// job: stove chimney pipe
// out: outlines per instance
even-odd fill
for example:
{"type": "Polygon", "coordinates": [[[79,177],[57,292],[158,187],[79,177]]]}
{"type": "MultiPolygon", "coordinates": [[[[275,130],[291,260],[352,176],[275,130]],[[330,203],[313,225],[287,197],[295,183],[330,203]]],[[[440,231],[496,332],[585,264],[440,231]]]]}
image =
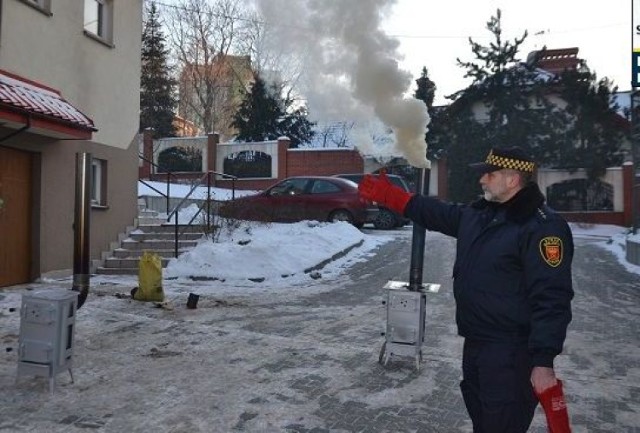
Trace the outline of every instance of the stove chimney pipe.
{"type": "Polygon", "coordinates": [[[91,177],[92,155],[89,153],[76,153],[76,168],[74,225],[73,223],[74,234],[73,291],[79,291],[77,307],[78,309],[82,306],[88,296],[90,275],[89,273],[90,253],[90,222],[91,200],[91,177]]]}
{"type": "MultiPolygon", "coordinates": [[[[411,259],[409,279],[409,285],[408,289],[411,291],[418,291],[422,288],[423,276],[423,263],[426,231],[425,228],[419,225],[414,222],[412,236],[411,259]]],[[[416,192],[421,195],[428,194],[428,177],[426,177],[427,170],[424,168],[420,168],[416,175],[416,192]]]]}

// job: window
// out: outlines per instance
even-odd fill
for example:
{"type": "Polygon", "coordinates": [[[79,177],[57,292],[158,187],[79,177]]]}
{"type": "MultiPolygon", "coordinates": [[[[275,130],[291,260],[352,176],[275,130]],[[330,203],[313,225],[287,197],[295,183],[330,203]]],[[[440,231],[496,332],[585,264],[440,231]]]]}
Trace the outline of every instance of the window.
{"type": "Polygon", "coordinates": [[[275,186],[270,190],[270,195],[294,195],[303,194],[307,186],[308,180],[303,178],[297,178],[295,179],[290,179],[283,181],[275,186]]]}
{"type": "Polygon", "coordinates": [[[51,15],[51,0],[20,0],[24,3],[34,8],[47,15],[51,15]]]}
{"type": "Polygon", "coordinates": [[[84,28],[85,32],[92,36],[96,36],[100,40],[110,44],[112,41],[113,0],[85,0],[84,21],[84,28]]]}
{"type": "Polygon", "coordinates": [[[107,162],[104,160],[93,158],[91,168],[91,204],[94,206],[107,206],[106,198],[107,162]]]}
{"type": "Polygon", "coordinates": [[[334,184],[330,182],[322,180],[316,180],[313,185],[311,193],[313,194],[317,194],[334,193],[341,192],[340,188],[334,184]]]}

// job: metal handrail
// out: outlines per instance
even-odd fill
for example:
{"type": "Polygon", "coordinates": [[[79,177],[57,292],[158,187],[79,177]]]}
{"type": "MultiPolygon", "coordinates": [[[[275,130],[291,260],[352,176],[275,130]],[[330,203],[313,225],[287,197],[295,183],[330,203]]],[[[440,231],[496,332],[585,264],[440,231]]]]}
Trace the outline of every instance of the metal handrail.
{"type": "MultiPolygon", "coordinates": [[[[166,213],[168,214],[170,210],[170,191],[171,179],[173,175],[177,180],[177,176],[171,171],[167,171],[167,181],[166,194],[160,191],[143,180],[139,179],[140,183],[141,182],[165,198],[166,204],[166,213]]],[[[160,166],[151,160],[148,159],[141,154],[138,154],[139,158],[147,162],[151,165],[156,168],[160,168],[160,166]]]]}
{"type": "MultiPolygon", "coordinates": [[[[177,177],[173,172],[167,171],[167,190],[166,195],[142,179],[138,180],[162,196],[166,198],[166,204],[167,222],[170,222],[172,217],[175,215],[174,234],[174,256],[178,258],[178,252],[179,238],[193,223],[203,210],[202,206],[184,227],[182,231],[179,231],[179,211],[182,206],[191,196],[197,187],[201,186],[206,176],[207,193],[206,204],[207,214],[206,227],[209,232],[211,229],[211,197],[212,175],[217,175],[232,180],[232,200],[235,199],[235,183],[238,177],[233,175],[211,171],[205,172],[201,177],[191,184],[191,189],[179,203],[175,207],[171,212],[170,209],[170,184],[171,176],[177,177]]],[[[139,157],[153,166],[159,169],[159,165],[139,154],[139,157]]]]}
{"type": "Polygon", "coordinates": [[[184,227],[181,233],[179,230],[179,211],[184,203],[188,200],[196,189],[202,185],[205,178],[206,178],[207,191],[206,204],[207,213],[206,218],[206,228],[209,233],[211,230],[211,197],[212,175],[218,175],[232,180],[232,199],[235,199],[235,181],[239,178],[235,176],[223,173],[212,171],[208,171],[201,176],[196,182],[193,182],[190,190],[176,206],[172,212],[168,214],[167,219],[169,223],[175,214],[174,233],[175,237],[174,242],[174,256],[178,258],[178,248],[179,238],[193,223],[203,210],[202,206],[184,227]]]}

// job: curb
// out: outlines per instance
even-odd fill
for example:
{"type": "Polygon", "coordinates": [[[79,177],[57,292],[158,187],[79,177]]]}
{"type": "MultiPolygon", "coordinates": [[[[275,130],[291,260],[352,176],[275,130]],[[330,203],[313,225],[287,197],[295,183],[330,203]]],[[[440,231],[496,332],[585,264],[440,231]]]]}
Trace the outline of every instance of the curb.
{"type": "Polygon", "coordinates": [[[309,273],[313,271],[317,271],[323,268],[331,262],[343,257],[355,248],[360,247],[364,243],[364,239],[361,240],[349,246],[335,254],[329,258],[320,262],[320,263],[311,267],[304,269],[304,273],[309,273]]]}

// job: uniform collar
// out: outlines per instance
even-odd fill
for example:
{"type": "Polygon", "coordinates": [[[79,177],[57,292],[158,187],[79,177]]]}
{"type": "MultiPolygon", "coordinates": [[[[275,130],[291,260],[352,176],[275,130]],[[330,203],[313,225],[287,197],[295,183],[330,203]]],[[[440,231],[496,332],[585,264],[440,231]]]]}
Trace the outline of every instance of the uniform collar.
{"type": "Polygon", "coordinates": [[[493,203],[488,201],[483,198],[471,204],[472,208],[481,209],[489,208],[498,209],[505,209],[505,218],[516,223],[521,223],[525,221],[535,214],[536,210],[544,203],[545,199],[536,183],[531,182],[522,189],[513,197],[507,202],[500,204],[493,203]]]}

